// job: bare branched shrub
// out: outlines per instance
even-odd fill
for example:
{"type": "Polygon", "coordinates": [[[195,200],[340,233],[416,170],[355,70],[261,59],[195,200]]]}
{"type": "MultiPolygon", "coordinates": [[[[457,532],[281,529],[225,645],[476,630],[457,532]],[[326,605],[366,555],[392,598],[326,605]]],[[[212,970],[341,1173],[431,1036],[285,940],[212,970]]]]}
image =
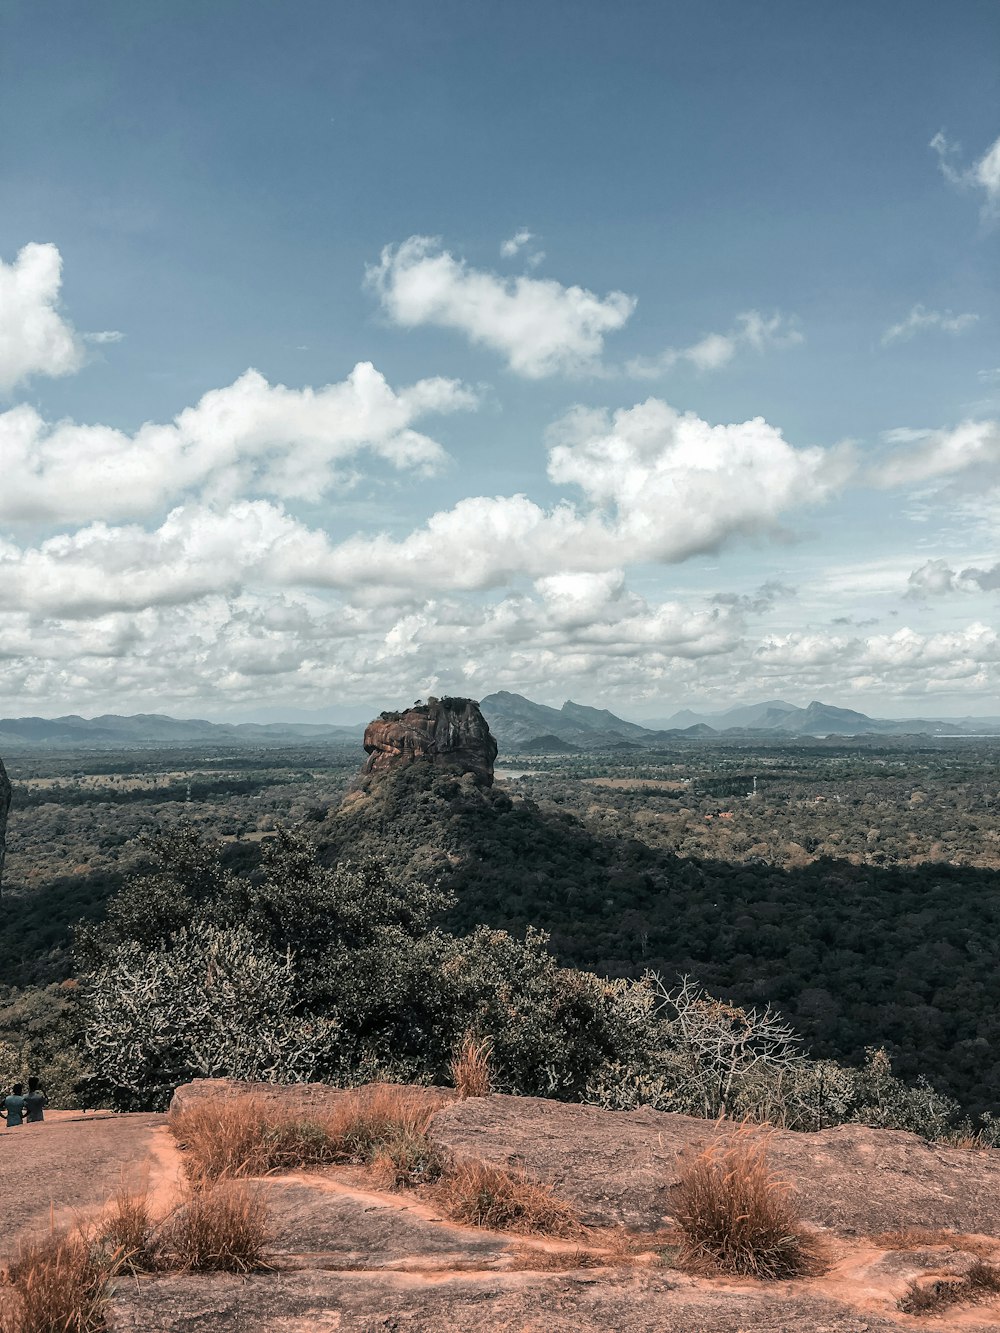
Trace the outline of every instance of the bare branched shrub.
{"type": "Polygon", "coordinates": [[[113,1100],[120,1110],[165,1108],[176,1085],[197,1077],[228,1077],[269,1082],[307,1081],[337,1036],[337,1024],[329,1017],[304,1018],[296,1009],[297,976],[293,956],[267,947],[244,926],[222,929],[201,921],[179,930],[153,950],[132,939],[117,946],[103,964],[87,976],[82,995],[86,1055],[100,1085],[113,1090],[113,1100]]]}
{"type": "Polygon", "coordinates": [[[460,1044],[450,1065],[453,1084],[461,1099],[489,1096],[492,1090],[492,1076],[491,1061],[493,1041],[488,1037],[477,1040],[468,1032],[460,1044]]]}
{"type": "Polygon", "coordinates": [[[538,1233],[569,1237],[580,1234],[582,1228],[578,1215],[570,1205],[554,1197],[548,1187],[530,1180],[526,1175],[477,1161],[463,1161],[449,1169],[439,1185],[437,1197],[443,1209],[452,1220],[469,1225],[524,1234],[538,1233]]]}
{"type": "Polygon", "coordinates": [[[105,1328],[104,1312],[110,1273],[94,1254],[84,1233],[60,1231],[38,1240],[23,1243],[7,1270],[7,1288],[0,1310],[0,1333],[97,1333],[105,1328]]]}
{"type": "Polygon", "coordinates": [[[799,1036],[769,1005],[762,1009],[734,1007],[709,995],[686,975],[672,991],[656,981],[659,1014],[666,1025],[676,1107],[711,1119],[735,1112],[742,1084],[764,1077],[770,1084],[791,1076],[803,1063],[799,1036]]]}
{"type": "Polygon", "coordinates": [[[245,1182],[220,1181],[206,1187],[189,1191],[183,1203],[163,1226],[163,1241],[170,1267],[192,1272],[226,1271],[231,1272],[248,1272],[267,1268],[266,1253],[271,1236],[268,1208],[260,1193],[245,1182]]]}
{"type": "Polygon", "coordinates": [[[696,1270],[721,1272],[767,1279],[779,1279],[816,1271],[819,1256],[814,1238],[804,1229],[790,1197],[790,1187],[773,1176],[766,1159],[768,1136],[746,1126],[708,1146],[685,1166],[674,1192],[674,1216],[683,1236],[681,1261],[696,1270]]]}

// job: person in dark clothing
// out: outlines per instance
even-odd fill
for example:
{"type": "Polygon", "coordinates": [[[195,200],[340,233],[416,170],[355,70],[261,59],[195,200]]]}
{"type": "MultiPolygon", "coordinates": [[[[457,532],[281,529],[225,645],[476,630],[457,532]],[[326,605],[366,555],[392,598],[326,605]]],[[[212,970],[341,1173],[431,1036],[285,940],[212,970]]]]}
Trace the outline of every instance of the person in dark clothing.
{"type": "Polygon", "coordinates": [[[28,1123],[38,1123],[44,1121],[44,1107],[47,1102],[47,1098],[40,1086],[39,1078],[29,1077],[27,1094],[25,1098],[26,1110],[26,1119],[28,1123]]]}
{"type": "Polygon", "coordinates": [[[23,1095],[23,1086],[20,1082],[13,1085],[11,1094],[6,1097],[3,1104],[3,1109],[0,1113],[6,1120],[8,1128],[21,1126],[23,1122],[22,1118],[27,1099],[23,1095]]]}

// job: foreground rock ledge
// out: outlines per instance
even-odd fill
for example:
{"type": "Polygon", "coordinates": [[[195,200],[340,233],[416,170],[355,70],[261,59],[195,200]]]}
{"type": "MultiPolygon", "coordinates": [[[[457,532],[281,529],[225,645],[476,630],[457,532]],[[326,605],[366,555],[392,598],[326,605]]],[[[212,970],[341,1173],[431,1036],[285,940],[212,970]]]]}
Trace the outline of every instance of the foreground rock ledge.
{"type": "MultiPolygon", "coordinates": [[[[642,1230],[659,1228],[670,1213],[670,1186],[678,1179],[680,1156],[708,1143],[717,1132],[714,1122],[646,1109],[624,1113],[536,1098],[496,1095],[483,1099],[453,1100],[433,1117],[429,1137],[453,1155],[519,1167],[548,1184],[592,1225],[622,1225],[642,1230]]],[[[844,1235],[869,1234],[918,1227],[1000,1236],[1000,1150],[969,1151],[930,1144],[912,1133],[846,1125],[813,1133],[773,1131],[768,1155],[777,1174],[793,1186],[804,1219],[844,1235]]],[[[321,1084],[284,1088],[202,1079],[178,1089],[171,1110],[205,1098],[258,1089],[288,1107],[289,1113],[330,1104],[344,1093],[321,1084]]],[[[427,1096],[456,1096],[451,1089],[427,1089],[427,1096]]]]}

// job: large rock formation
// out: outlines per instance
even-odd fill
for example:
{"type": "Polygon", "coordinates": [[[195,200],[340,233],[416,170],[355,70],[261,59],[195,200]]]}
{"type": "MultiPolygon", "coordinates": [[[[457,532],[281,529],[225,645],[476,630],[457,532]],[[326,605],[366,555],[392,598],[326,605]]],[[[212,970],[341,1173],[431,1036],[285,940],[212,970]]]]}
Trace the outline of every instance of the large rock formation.
{"type": "Polygon", "coordinates": [[[7,819],[11,798],[11,786],[1,759],[0,761],[0,886],[2,886],[3,873],[5,854],[5,838],[7,819]]]}
{"type": "Polygon", "coordinates": [[[424,704],[419,703],[401,712],[384,712],[366,727],[363,746],[369,757],[362,771],[366,774],[379,774],[399,766],[419,761],[456,768],[473,775],[479,785],[492,786],[494,762],[499,748],[476,701],[464,698],[431,698],[424,704]]]}

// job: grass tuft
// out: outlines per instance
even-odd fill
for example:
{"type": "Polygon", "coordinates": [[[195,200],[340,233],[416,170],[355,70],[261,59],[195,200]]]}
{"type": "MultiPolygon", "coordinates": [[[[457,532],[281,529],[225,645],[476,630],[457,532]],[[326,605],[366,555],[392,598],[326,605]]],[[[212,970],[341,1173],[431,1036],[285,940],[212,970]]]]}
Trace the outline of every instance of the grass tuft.
{"type": "Polygon", "coordinates": [[[574,1209],[552,1195],[548,1187],[530,1180],[521,1172],[515,1173],[478,1161],[457,1162],[445,1173],[437,1189],[438,1202],[449,1217],[456,1222],[489,1229],[526,1234],[545,1234],[561,1237],[571,1237],[581,1233],[582,1226],[574,1209]]]}
{"type": "Polygon", "coordinates": [[[944,1277],[928,1282],[915,1279],[909,1283],[907,1290],[898,1302],[898,1307],[902,1312],[915,1315],[934,1314],[955,1304],[989,1300],[1000,1293],[1000,1267],[985,1262],[977,1258],[963,1278],[944,1277]]]}
{"type": "Polygon", "coordinates": [[[816,1272],[819,1265],[816,1241],[805,1229],[790,1198],[790,1187],[773,1176],[767,1162],[767,1136],[745,1125],[731,1135],[708,1146],[685,1166],[674,1192],[674,1216],[682,1234],[681,1262],[698,1271],[720,1272],[771,1280],[816,1272]]]}
{"type": "Polygon", "coordinates": [[[191,1272],[223,1271],[243,1273],[267,1269],[266,1250],[271,1238],[268,1208],[261,1195],[243,1181],[222,1181],[189,1192],[184,1202],[166,1222],[163,1229],[163,1246],[170,1256],[170,1268],[191,1272]]]}
{"type": "Polygon", "coordinates": [[[150,1214],[147,1195],[143,1193],[133,1193],[122,1188],[114,1198],[97,1228],[97,1241],[107,1265],[117,1272],[146,1273],[154,1272],[160,1267],[162,1256],[158,1229],[150,1214]]]}
{"type": "Polygon", "coordinates": [[[463,1099],[489,1096],[492,1091],[492,1040],[487,1037],[476,1041],[471,1033],[467,1033],[457,1050],[450,1067],[454,1086],[458,1092],[459,1098],[463,1099]]]}
{"type": "Polygon", "coordinates": [[[387,1159],[398,1163],[400,1182],[432,1178],[431,1161],[434,1155],[425,1136],[432,1116],[445,1103],[421,1090],[385,1084],[375,1084],[345,1092],[325,1115],[310,1119],[293,1119],[278,1105],[255,1093],[202,1101],[171,1117],[170,1127],[185,1155],[186,1171],[193,1182],[262,1176],[274,1171],[341,1162],[369,1163],[379,1159],[384,1170],[387,1159]]]}
{"type": "Polygon", "coordinates": [[[0,1333],[98,1333],[106,1327],[104,1315],[110,1271],[101,1264],[82,1232],[54,1232],[43,1239],[23,1242],[6,1272],[7,1285],[0,1308],[0,1333]]]}

